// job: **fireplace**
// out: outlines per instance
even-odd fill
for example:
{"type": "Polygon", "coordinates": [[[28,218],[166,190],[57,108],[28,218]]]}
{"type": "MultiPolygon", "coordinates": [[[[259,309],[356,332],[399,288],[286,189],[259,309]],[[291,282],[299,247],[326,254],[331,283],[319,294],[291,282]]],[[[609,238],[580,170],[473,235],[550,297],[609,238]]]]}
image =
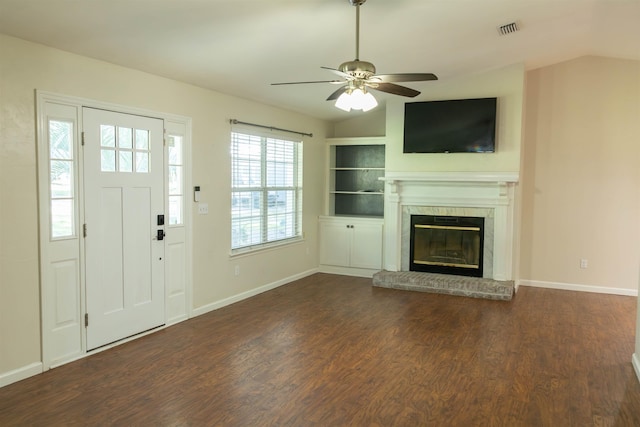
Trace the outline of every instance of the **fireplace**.
{"type": "Polygon", "coordinates": [[[479,217],[425,215],[411,215],[410,244],[410,271],[416,271],[449,274],[476,277],[483,277],[484,222],[484,218],[479,217]]]}
{"type": "Polygon", "coordinates": [[[410,252],[411,216],[416,215],[474,217],[483,218],[483,227],[482,262],[477,263],[482,267],[482,278],[504,281],[512,280],[513,270],[513,254],[516,236],[514,223],[515,199],[515,190],[518,180],[518,174],[510,172],[389,172],[385,172],[384,240],[384,270],[391,272],[408,272],[412,269],[410,265],[410,252]]]}

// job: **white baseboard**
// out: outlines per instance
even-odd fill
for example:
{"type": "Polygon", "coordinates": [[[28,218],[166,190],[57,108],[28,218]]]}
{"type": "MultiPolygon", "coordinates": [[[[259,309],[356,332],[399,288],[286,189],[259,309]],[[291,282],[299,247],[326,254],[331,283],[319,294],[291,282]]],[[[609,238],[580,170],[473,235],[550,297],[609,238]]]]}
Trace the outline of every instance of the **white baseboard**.
{"type": "Polygon", "coordinates": [[[514,281],[514,295],[517,294],[519,288],[522,283],[523,282],[519,279],[518,279],[514,281]]]}
{"type": "Polygon", "coordinates": [[[40,361],[5,373],[0,374],[0,388],[5,386],[22,380],[35,375],[39,374],[43,372],[43,365],[40,361]]]}
{"type": "Polygon", "coordinates": [[[205,314],[212,311],[226,306],[243,300],[267,291],[271,290],[289,283],[309,276],[318,272],[318,269],[313,269],[279,280],[245,292],[193,309],[192,314],[193,317],[205,314]]]}
{"type": "Polygon", "coordinates": [[[634,367],[635,372],[638,379],[640,382],[640,355],[639,357],[638,353],[634,353],[632,357],[632,363],[634,367]]]}
{"type": "Polygon", "coordinates": [[[369,269],[357,268],[345,267],[326,265],[320,265],[319,272],[326,273],[342,275],[358,277],[365,277],[372,278],[375,273],[381,271],[381,269],[369,269]]]}
{"type": "Polygon", "coordinates": [[[633,289],[615,288],[607,287],[565,283],[529,280],[520,279],[519,282],[519,286],[525,286],[565,290],[608,294],[630,296],[638,296],[638,289],[633,289]]]}
{"type": "Polygon", "coordinates": [[[170,326],[184,321],[188,320],[189,318],[187,314],[182,314],[169,319],[168,319],[166,323],[166,326],[170,326]]]}

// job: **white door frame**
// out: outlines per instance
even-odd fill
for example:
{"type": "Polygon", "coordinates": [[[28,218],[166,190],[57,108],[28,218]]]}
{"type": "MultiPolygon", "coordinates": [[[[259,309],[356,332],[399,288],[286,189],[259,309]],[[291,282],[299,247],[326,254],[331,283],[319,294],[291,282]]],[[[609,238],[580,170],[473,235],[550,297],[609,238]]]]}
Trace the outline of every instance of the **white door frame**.
{"type": "MultiPolygon", "coordinates": [[[[192,279],[191,248],[192,234],[190,193],[191,185],[191,119],[187,117],[36,90],[38,180],[39,196],[40,281],[42,344],[42,367],[43,371],[86,356],[86,336],[84,324],[85,300],[84,242],[81,234],[82,228],[80,222],[84,216],[83,198],[84,188],[81,155],[82,107],[87,107],[156,118],[164,120],[165,136],[165,178],[168,159],[166,143],[168,136],[180,137],[183,142],[183,224],[166,227],[167,235],[180,236],[179,241],[167,239],[165,250],[165,298],[167,306],[165,313],[165,327],[192,317],[192,279]],[[50,210],[48,125],[50,119],[67,121],[73,124],[74,167],[74,202],[73,214],[75,219],[73,236],[62,239],[51,239],[50,210]]],[[[142,334],[99,349],[103,350],[143,335],[142,334]]],[[[165,217],[169,218],[165,192],[165,217]]]]}

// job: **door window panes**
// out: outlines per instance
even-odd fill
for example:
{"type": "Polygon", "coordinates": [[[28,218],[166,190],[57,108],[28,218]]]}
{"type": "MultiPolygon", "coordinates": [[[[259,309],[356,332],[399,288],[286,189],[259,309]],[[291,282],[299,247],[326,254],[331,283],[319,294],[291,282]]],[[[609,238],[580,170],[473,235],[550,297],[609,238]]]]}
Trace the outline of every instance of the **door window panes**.
{"type": "Polygon", "coordinates": [[[149,131],[144,129],[135,129],[110,125],[100,125],[100,131],[101,153],[101,172],[108,172],[139,173],[149,173],[150,161],[149,140],[150,138],[149,131]]]}
{"type": "Polygon", "coordinates": [[[147,130],[136,129],[135,133],[136,145],[136,149],[141,150],[148,150],[149,148],[149,131],[147,130]]]}
{"type": "Polygon", "coordinates": [[[115,172],[116,168],[116,154],[115,150],[111,150],[101,149],[101,170],[104,172],[115,172]]]}
{"type": "Polygon", "coordinates": [[[143,152],[137,152],[135,153],[136,161],[136,171],[140,173],[148,173],[149,171],[149,153],[143,152]]]}
{"type": "Polygon", "coordinates": [[[115,126],[107,125],[100,125],[100,139],[102,147],[115,147],[115,126]]]}
{"type": "Polygon", "coordinates": [[[132,159],[133,153],[130,151],[122,151],[122,149],[119,153],[119,171],[122,172],[132,172],[133,170],[133,164],[132,159]]]}
{"type": "Polygon", "coordinates": [[[132,129],[130,128],[126,128],[118,127],[118,136],[119,144],[118,144],[120,148],[126,148],[130,149],[134,146],[132,141],[133,137],[132,129]]]}

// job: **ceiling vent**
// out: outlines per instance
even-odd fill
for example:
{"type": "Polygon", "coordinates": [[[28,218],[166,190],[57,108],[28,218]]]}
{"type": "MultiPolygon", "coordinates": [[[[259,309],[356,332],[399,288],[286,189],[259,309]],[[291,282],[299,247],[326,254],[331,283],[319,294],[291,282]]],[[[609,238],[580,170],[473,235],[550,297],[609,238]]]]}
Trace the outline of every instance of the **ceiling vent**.
{"type": "Polygon", "coordinates": [[[506,35],[519,31],[519,26],[517,22],[513,22],[500,26],[497,28],[500,35],[506,35]]]}

